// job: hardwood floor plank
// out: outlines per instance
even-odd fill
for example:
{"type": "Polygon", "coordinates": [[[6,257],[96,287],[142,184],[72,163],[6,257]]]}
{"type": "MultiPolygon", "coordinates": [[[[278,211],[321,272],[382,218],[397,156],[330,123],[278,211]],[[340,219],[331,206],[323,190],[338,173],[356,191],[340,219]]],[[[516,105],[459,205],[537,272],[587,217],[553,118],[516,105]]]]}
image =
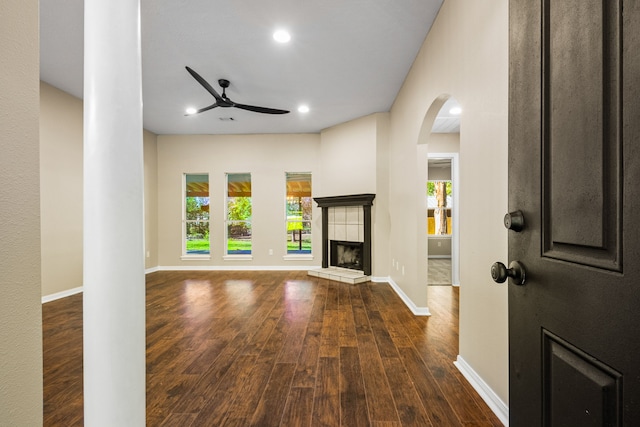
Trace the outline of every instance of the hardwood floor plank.
{"type": "MultiPolygon", "coordinates": [[[[429,300],[434,314],[427,318],[414,316],[389,285],[381,283],[346,284],[307,276],[305,271],[218,271],[178,271],[147,274],[146,316],[147,398],[147,425],[152,427],[176,425],[190,427],[266,425],[296,426],[371,426],[390,427],[418,425],[449,426],[500,426],[500,422],[452,363],[458,355],[458,290],[450,287],[429,287],[429,300]]],[[[82,348],[82,294],[43,304],[44,426],[79,426],[83,425],[82,348]]]]}
{"type": "Polygon", "coordinates": [[[358,349],[354,347],[340,347],[340,383],[341,425],[357,427],[360,426],[365,427],[370,425],[368,413],[367,401],[359,358],[358,349]]]}
{"type": "Polygon", "coordinates": [[[403,364],[398,357],[387,357],[382,359],[384,367],[394,399],[400,420],[403,426],[409,426],[422,427],[433,426],[428,416],[424,407],[421,403],[418,395],[413,385],[410,377],[406,371],[403,364]]]}
{"type": "Polygon", "coordinates": [[[289,363],[276,363],[268,382],[258,404],[251,421],[251,426],[279,426],[281,422],[292,379],[295,372],[295,364],[289,363]]]}
{"type": "Polygon", "coordinates": [[[340,332],[339,323],[339,313],[335,310],[327,310],[325,313],[321,337],[321,342],[319,352],[319,357],[339,357],[339,336],[340,332]]]}
{"type": "Polygon", "coordinates": [[[188,427],[192,426],[195,419],[195,414],[187,414],[173,413],[163,421],[159,426],[162,427],[188,427]]]}
{"type": "Polygon", "coordinates": [[[246,340],[246,334],[239,334],[220,354],[215,363],[211,363],[207,369],[199,373],[197,381],[190,390],[188,394],[182,395],[182,397],[176,404],[176,411],[183,413],[195,413],[200,411],[205,405],[211,394],[215,393],[222,379],[237,360],[241,349],[246,340]]]}
{"type": "Polygon", "coordinates": [[[324,310],[330,311],[334,310],[338,310],[339,306],[339,295],[338,288],[341,284],[339,283],[341,282],[329,281],[327,292],[326,306],[324,310]]]}
{"type": "MultiPolygon", "coordinates": [[[[389,387],[375,339],[370,327],[366,327],[362,327],[358,328],[357,333],[358,349],[367,399],[370,418],[372,422],[377,421],[399,421],[393,398],[389,387]]],[[[368,319],[363,307],[353,307],[355,322],[368,323],[368,319]]]]}
{"type": "Polygon", "coordinates": [[[242,354],[249,355],[259,355],[275,329],[284,312],[284,306],[272,306],[272,309],[266,318],[260,324],[255,326],[253,338],[245,345],[241,352],[242,354]]]}
{"type": "Polygon", "coordinates": [[[249,378],[251,370],[255,364],[256,356],[248,356],[240,355],[229,368],[225,374],[216,385],[211,384],[203,393],[205,397],[204,401],[198,410],[195,412],[197,416],[194,420],[194,425],[198,426],[203,425],[221,425],[227,416],[227,412],[233,403],[238,397],[245,382],[249,378]]]}
{"type": "Polygon", "coordinates": [[[339,381],[339,358],[335,357],[320,357],[318,363],[318,376],[315,388],[315,392],[313,408],[313,413],[311,427],[329,427],[340,426],[340,404],[339,381]]]}
{"type": "Polygon", "coordinates": [[[435,380],[429,373],[425,374],[426,367],[422,359],[418,353],[414,348],[403,348],[399,349],[402,362],[407,372],[413,383],[431,422],[435,426],[454,426],[461,425],[448,401],[435,380]]]}
{"type": "Polygon", "coordinates": [[[284,427],[293,426],[310,426],[313,412],[313,408],[314,388],[308,387],[293,387],[288,396],[287,402],[280,425],[284,427]]]}
{"type": "Polygon", "coordinates": [[[316,381],[316,376],[321,339],[322,327],[322,322],[309,322],[304,338],[302,350],[299,358],[295,375],[293,380],[292,387],[307,388],[314,388],[316,381]]]}
{"type": "Polygon", "coordinates": [[[338,288],[339,292],[339,308],[338,312],[339,318],[338,320],[339,324],[339,340],[338,345],[341,347],[356,347],[357,345],[355,322],[352,309],[351,290],[356,285],[345,285],[343,284],[338,288]]]}
{"type": "Polygon", "coordinates": [[[277,362],[282,363],[297,363],[303,348],[305,333],[313,305],[313,300],[297,300],[286,309],[284,316],[287,322],[286,335],[281,353],[279,354],[277,362]]]}
{"type": "Polygon", "coordinates": [[[374,335],[379,352],[381,357],[398,357],[398,353],[397,349],[381,316],[378,311],[371,311],[366,313],[371,326],[372,334],[374,335]]]}
{"type": "Polygon", "coordinates": [[[237,425],[242,426],[246,426],[250,424],[254,412],[268,382],[274,365],[273,360],[268,359],[258,359],[252,368],[249,374],[250,380],[244,381],[238,396],[241,398],[236,398],[227,411],[227,415],[224,421],[221,425],[227,426],[228,425],[233,426],[237,425]]]}

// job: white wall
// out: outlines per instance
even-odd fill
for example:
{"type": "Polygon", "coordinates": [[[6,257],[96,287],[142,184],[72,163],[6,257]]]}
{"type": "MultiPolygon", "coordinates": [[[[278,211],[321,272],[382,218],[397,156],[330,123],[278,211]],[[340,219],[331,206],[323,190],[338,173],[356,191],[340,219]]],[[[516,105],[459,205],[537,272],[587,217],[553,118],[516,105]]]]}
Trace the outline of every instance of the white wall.
{"type": "Polygon", "coordinates": [[[158,135],[158,262],[160,267],[223,268],[253,268],[263,266],[287,266],[291,268],[321,265],[321,231],[320,210],[314,206],[312,228],[312,244],[313,260],[285,260],[286,250],[285,203],[285,172],[311,172],[314,197],[319,179],[318,163],[320,136],[316,134],[290,134],[286,135],[158,135]],[[203,261],[182,261],[182,177],[184,173],[209,173],[211,237],[211,259],[203,261]],[[223,260],[225,249],[224,221],[226,193],[226,173],[241,173],[250,172],[252,179],[252,228],[253,244],[251,260],[223,260]],[[271,248],[274,255],[268,255],[271,248]]]}
{"type": "Polygon", "coordinates": [[[461,271],[460,355],[505,403],[508,399],[507,287],[494,284],[488,273],[491,263],[507,258],[507,234],[502,225],[502,218],[507,208],[508,34],[508,0],[496,0],[489,2],[472,2],[461,0],[446,0],[391,110],[390,151],[390,199],[391,233],[390,257],[399,261],[406,273],[391,269],[391,277],[417,306],[428,306],[426,284],[423,279],[424,262],[415,252],[419,245],[417,236],[424,226],[424,179],[421,170],[426,159],[428,140],[420,140],[421,135],[429,135],[432,122],[424,119],[433,102],[443,95],[453,95],[461,104],[463,111],[460,136],[460,264],[461,271]],[[488,187],[492,197],[487,197],[488,187]]]}
{"type": "Polygon", "coordinates": [[[0,17],[0,95],[0,150],[0,219],[0,289],[2,293],[0,297],[0,426],[42,426],[42,334],[40,292],[41,269],[40,263],[39,130],[39,29],[38,0],[4,0],[0,17]]]}

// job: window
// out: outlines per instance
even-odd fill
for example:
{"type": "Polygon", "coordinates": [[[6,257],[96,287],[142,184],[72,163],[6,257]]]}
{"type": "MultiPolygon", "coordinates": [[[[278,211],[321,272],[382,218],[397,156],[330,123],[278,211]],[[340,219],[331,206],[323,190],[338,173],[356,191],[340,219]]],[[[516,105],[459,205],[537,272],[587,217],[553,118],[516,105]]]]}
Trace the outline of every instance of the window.
{"type": "Polygon", "coordinates": [[[250,255],[252,252],[252,229],[251,224],[252,210],[251,187],[251,175],[248,173],[229,173],[227,176],[227,212],[226,219],[227,241],[227,255],[250,255]]]}
{"type": "Polygon", "coordinates": [[[209,224],[210,220],[209,205],[209,187],[208,174],[184,174],[184,200],[183,221],[184,239],[183,254],[190,255],[210,255],[210,243],[209,224]]]}
{"type": "Polygon", "coordinates": [[[452,235],[451,221],[452,205],[452,181],[427,181],[427,188],[428,220],[427,231],[428,235],[452,235]]]}
{"type": "Polygon", "coordinates": [[[311,173],[286,173],[286,219],[287,241],[287,254],[311,254],[311,222],[312,216],[311,173]]]}

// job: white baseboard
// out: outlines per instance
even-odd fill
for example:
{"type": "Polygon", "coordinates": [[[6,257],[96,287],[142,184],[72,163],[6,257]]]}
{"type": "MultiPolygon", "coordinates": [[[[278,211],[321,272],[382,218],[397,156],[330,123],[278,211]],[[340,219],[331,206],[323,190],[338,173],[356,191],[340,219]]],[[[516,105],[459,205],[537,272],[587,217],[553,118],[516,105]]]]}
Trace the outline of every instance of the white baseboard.
{"type": "Polygon", "coordinates": [[[41,303],[43,304],[63,298],[76,294],[83,292],[83,288],[82,286],[74,288],[63,291],[48,295],[42,297],[41,303]]]}
{"type": "Polygon", "coordinates": [[[506,427],[509,425],[509,408],[487,384],[459,354],[454,364],[472,386],[478,393],[489,407],[506,427]]]}
{"type": "Polygon", "coordinates": [[[279,266],[248,266],[226,265],[222,266],[218,265],[209,265],[205,266],[158,266],[155,271],[300,271],[311,270],[320,268],[320,266],[299,266],[295,265],[279,266]]]}
{"type": "Polygon", "coordinates": [[[376,280],[371,280],[378,282],[388,282],[392,288],[414,315],[419,316],[430,316],[431,314],[428,307],[420,307],[416,306],[413,302],[395,282],[389,277],[382,279],[377,277],[376,280]]]}
{"type": "Polygon", "coordinates": [[[150,268],[146,269],[145,270],[145,274],[148,274],[153,273],[159,271],[159,267],[157,266],[153,267],[150,268]]]}

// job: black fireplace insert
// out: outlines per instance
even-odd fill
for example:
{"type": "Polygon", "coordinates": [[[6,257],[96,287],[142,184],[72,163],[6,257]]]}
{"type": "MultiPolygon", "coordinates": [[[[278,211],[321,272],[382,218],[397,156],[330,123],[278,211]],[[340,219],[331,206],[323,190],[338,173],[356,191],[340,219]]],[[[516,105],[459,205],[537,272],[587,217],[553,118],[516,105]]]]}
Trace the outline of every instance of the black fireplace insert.
{"type": "Polygon", "coordinates": [[[344,241],[330,240],[330,265],[332,266],[357,270],[363,270],[363,252],[364,242],[358,242],[344,241]]]}

